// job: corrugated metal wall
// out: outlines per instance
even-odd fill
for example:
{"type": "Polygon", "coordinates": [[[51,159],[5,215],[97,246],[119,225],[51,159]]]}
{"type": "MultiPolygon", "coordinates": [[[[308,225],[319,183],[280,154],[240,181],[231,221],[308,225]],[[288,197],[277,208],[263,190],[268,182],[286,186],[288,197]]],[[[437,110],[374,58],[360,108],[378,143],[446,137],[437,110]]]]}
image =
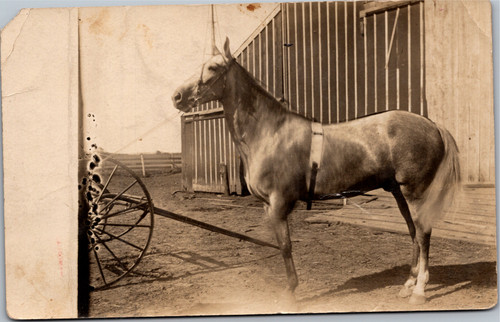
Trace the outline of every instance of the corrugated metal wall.
{"type": "MultiPolygon", "coordinates": [[[[404,1],[397,3],[382,3],[337,1],[330,2],[286,3],[279,5],[266,21],[249,38],[234,55],[239,63],[244,67],[271,93],[291,110],[326,124],[346,121],[377,112],[392,109],[402,109],[426,115],[426,105],[424,91],[423,6],[419,1],[404,1]]],[[[225,125],[222,108],[216,103],[208,103],[183,116],[183,174],[185,188],[189,190],[222,192],[224,188],[220,175],[220,163],[227,165],[230,192],[241,193],[239,157],[225,125]]]]}

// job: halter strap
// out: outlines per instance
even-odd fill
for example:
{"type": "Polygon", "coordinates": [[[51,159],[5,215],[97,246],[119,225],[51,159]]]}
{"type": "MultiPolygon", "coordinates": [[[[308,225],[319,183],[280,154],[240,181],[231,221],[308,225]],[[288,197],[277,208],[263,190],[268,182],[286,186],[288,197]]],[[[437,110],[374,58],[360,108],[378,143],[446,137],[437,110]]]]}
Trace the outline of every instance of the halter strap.
{"type": "Polygon", "coordinates": [[[206,61],[202,66],[200,76],[199,80],[198,80],[196,96],[197,96],[195,100],[198,103],[199,100],[202,95],[210,91],[214,91],[210,88],[222,77],[224,77],[223,90],[224,91],[226,87],[226,79],[227,73],[232,64],[236,61],[235,60],[234,58],[230,59],[229,61],[222,55],[224,62],[226,62],[226,72],[222,73],[216,77],[208,84],[206,84],[206,89],[202,91],[200,90],[200,86],[203,85],[203,76],[204,66],[206,65],[206,61]]]}

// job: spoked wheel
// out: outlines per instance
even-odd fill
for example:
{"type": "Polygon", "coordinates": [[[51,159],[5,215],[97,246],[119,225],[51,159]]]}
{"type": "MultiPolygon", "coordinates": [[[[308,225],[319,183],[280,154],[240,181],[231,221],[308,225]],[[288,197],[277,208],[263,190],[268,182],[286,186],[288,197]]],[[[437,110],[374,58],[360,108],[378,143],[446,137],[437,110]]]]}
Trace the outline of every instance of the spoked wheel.
{"type": "Polygon", "coordinates": [[[91,289],[96,290],[106,288],[123,278],[128,274],[139,264],[149,245],[152,235],[154,223],[153,203],[149,193],[141,179],[130,169],[118,161],[109,158],[104,161],[114,164],[108,175],[103,170],[100,177],[93,175],[89,190],[89,199],[90,209],[86,223],[87,227],[90,268],[90,279],[91,289]]]}

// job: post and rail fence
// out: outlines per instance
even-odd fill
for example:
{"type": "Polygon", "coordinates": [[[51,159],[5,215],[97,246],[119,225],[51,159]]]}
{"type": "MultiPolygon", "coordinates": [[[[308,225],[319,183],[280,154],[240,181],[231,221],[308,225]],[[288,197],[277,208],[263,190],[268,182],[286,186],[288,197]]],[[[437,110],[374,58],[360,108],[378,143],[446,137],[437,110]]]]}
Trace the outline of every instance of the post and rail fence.
{"type": "Polygon", "coordinates": [[[144,177],[154,173],[170,172],[178,170],[180,171],[182,167],[182,158],[181,153],[167,153],[161,152],[153,153],[131,154],[122,154],[102,153],[101,151],[100,155],[103,161],[101,167],[104,172],[108,172],[112,171],[114,164],[110,162],[106,162],[106,157],[111,157],[119,161],[136,173],[141,173],[144,177]]]}

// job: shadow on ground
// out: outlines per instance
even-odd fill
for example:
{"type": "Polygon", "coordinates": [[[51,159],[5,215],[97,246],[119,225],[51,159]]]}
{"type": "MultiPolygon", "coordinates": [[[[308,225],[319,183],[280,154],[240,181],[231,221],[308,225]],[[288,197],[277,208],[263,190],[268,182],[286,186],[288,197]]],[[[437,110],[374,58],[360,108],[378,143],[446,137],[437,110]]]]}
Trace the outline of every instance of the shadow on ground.
{"type": "MultiPolygon", "coordinates": [[[[462,289],[477,287],[486,288],[497,288],[497,275],[495,262],[477,262],[473,263],[460,265],[449,265],[431,266],[429,270],[430,276],[428,291],[437,291],[441,289],[456,286],[452,291],[433,295],[428,298],[428,300],[439,298],[462,289]]],[[[332,289],[315,296],[299,300],[304,303],[313,302],[340,293],[344,294],[355,293],[364,293],[391,286],[402,286],[406,280],[410,270],[410,265],[401,265],[376,273],[352,278],[340,285],[332,289]]]]}

